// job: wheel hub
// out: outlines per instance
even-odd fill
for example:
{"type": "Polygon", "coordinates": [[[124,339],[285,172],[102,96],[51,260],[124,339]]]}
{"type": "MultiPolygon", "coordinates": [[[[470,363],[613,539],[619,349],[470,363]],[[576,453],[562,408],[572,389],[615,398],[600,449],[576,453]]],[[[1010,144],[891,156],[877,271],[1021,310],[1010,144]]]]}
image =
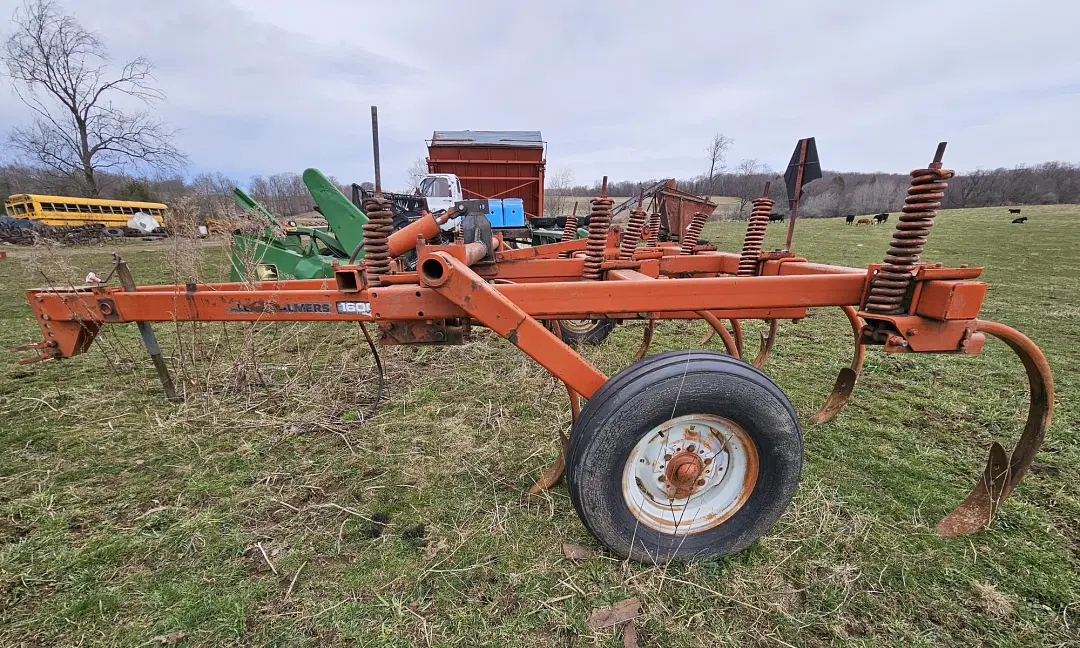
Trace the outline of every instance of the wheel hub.
{"type": "Polygon", "coordinates": [[[659,531],[672,534],[696,533],[720,524],[741,508],[756,484],[758,473],[758,451],[749,435],[733,421],[712,414],[693,414],[678,417],[656,427],[639,440],[628,456],[623,481],[623,494],[627,507],[640,522],[659,531]]]}
{"type": "Polygon", "coordinates": [[[669,461],[665,470],[665,481],[669,484],[672,496],[677,499],[689,497],[697,486],[700,477],[704,470],[704,463],[696,454],[693,446],[689,446],[687,450],[681,451],[669,461]]]}

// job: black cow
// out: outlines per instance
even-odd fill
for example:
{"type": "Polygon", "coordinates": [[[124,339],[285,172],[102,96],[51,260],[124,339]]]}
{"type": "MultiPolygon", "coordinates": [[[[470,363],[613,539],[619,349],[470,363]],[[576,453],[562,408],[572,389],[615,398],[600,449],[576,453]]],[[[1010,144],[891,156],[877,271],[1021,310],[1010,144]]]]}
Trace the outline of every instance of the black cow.
{"type": "Polygon", "coordinates": [[[874,224],[881,224],[887,221],[889,214],[887,213],[879,213],[873,217],[874,221],[874,224]]]}
{"type": "Polygon", "coordinates": [[[785,222],[785,214],[781,213],[773,213],[769,215],[769,222],[785,222]]]}
{"type": "Polygon", "coordinates": [[[1008,210],[1010,214],[1017,214],[1017,215],[1021,214],[1021,209],[1019,208],[1011,208],[1008,210]]]}
{"type": "Polygon", "coordinates": [[[845,216],[846,224],[851,225],[854,221],[856,217],[854,214],[849,215],[845,216]]]}
{"type": "Polygon", "coordinates": [[[1021,224],[1028,220],[1028,217],[1019,217],[1017,218],[1012,220],[1012,223],[1017,223],[1021,224]]]}

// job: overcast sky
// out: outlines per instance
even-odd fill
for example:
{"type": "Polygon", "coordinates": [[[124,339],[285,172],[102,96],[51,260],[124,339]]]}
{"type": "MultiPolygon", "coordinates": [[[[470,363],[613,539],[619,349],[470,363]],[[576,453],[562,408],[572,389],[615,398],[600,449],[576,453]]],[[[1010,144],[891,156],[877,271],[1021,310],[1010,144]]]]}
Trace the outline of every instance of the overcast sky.
{"type": "MultiPolygon", "coordinates": [[[[369,105],[379,105],[384,184],[402,188],[410,162],[425,154],[424,142],[435,129],[541,130],[548,145],[548,170],[571,168],[578,183],[591,183],[605,173],[616,180],[693,175],[706,171],[705,147],[715,131],[735,138],[728,164],[754,157],[778,169],[784,166],[798,137],[816,136],[823,166],[829,169],[903,172],[928,162],[938,141],[949,140],[946,165],[962,170],[1061,160],[1080,163],[1080,2],[993,0],[870,2],[864,0],[784,1],[749,3],[550,0],[526,3],[504,1],[194,0],[149,3],[144,0],[59,0],[84,26],[99,33],[117,63],[142,55],[151,59],[168,100],[158,108],[191,159],[192,171],[222,171],[244,183],[253,174],[319,168],[345,182],[372,179],[369,105]]],[[[0,131],[29,119],[4,77],[0,84],[0,131]]],[[[22,0],[0,0],[5,33],[12,29],[7,19],[22,0]]]]}

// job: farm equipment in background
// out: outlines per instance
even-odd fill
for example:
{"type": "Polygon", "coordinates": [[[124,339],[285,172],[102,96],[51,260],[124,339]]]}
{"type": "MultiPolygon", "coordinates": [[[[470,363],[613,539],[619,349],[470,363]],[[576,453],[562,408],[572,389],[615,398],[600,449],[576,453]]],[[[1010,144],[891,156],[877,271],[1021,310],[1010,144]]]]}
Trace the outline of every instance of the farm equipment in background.
{"type": "MultiPolygon", "coordinates": [[[[287,278],[294,279],[328,278],[333,276],[333,264],[349,259],[351,254],[360,247],[363,240],[363,227],[368,221],[367,216],[338,190],[336,186],[317,169],[310,168],[303,171],[302,178],[323,217],[328,224],[324,227],[306,227],[293,224],[283,224],[265,208],[239,188],[234,189],[234,198],[238,206],[267,223],[260,235],[239,231],[234,233],[230,261],[230,280],[237,281],[252,277],[259,281],[274,281],[287,278]]],[[[362,249],[356,258],[363,258],[362,249]]]]}
{"type": "Polygon", "coordinates": [[[488,216],[493,228],[500,232],[505,240],[532,241],[532,227],[550,227],[555,224],[541,220],[544,215],[544,176],[546,160],[546,146],[539,131],[435,131],[428,142],[427,173],[420,181],[419,190],[428,202],[428,210],[434,215],[464,199],[486,199],[489,209],[488,216]]]}
{"type": "Polygon", "coordinates": [[[801,477],[804,446],[795,410],[779,387],[757,368],[741,360],[740,346],[721,319],[803,319],[810,308],[842,308],[852,325],[856,360],[846,393],[835,391],[814,422],[834,417],[850,395],[866,346],[876,346],[889,353],[979,354],[988,335],[1001,339],[1017,353],[1027,370],[1030,398],[1026,427],[1011,454],[995,441],[983,473],[968,497],[936,526],[939,534],[950,537],[985,529],[1032,463],[1050,425],[1054,383],[1044,355],[1027,337],[1006,325],[977,319],[988,285],[978,280],[982,268],[947,268],[919,261],[952,172],[942,168],[943,142],[930,166],[911,172],[911,186],[884,262],[861,268],[812,263],[789,251],[763,252],[760,245],[774,202],[766,196],[756,200],[741,251],[733,254],[698,245],[696,230],[688,227],[680,243],[642,241],[644,218],[632,218],[620,237],[610,229],[613,202],[604,194],[591,201],[588,239],[507,250],[495,236],[483,201],[462,201],[453,210],[461,217],[463,241],[447,245],[427,245],[442,229],[430,214],[391,235],[390,201],[377,193],[366,201],[365,262],[336,265],[331,284],[324,279],[202,285],[53,287],[28,291],[28,300],[45,339],[19,349],[39,352],[26,362],[75,356],[88,350],[101,326],[129,322],[214,321],[333,321],[376,325],[382,344],[462,344],[476,325],[485,326],[522,350],[567,386],[573,422],[569,439],[560,431],[561,455],[537,480],[533,490],[550,487],[565,475],[571,501],[586,528],[614,554],[649,563],[739,552],[765,533],[787,508],[801,477]],[[638,361],[609,378],[557,337],[557,322],[575,319],[643,320],[647,322],[638,361]],[[656,319],[704,319],[723,338],[728,354],[688,349],[645,357],[656,319]],[[417,254],[417,270],[406,270],[397,259],[410,250],[417,254]]]}
{"type": "Polygon", "coordinates": [[[695,214],[700,213],[707,219],[718,206],[707,198],[679,190],[675,179],[666,179],[642,190],[638,196],[629,199],[614,207],[612,214],[613,218],[627,210],[644,210],[646,201],[651,201],[647,226],[651,235],[662,241],[680,242],[688,227],[693,223],[695,214]]]}

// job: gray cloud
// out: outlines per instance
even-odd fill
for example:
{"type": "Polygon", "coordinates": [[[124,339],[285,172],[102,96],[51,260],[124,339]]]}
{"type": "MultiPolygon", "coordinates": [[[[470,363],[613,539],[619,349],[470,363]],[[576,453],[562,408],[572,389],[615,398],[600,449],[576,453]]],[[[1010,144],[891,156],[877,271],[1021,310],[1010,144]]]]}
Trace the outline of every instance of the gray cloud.
{"type": "MultiPolygon", "coordinates": [[[[737,140],[731,158],[755,157],[776,167],[783,166],[797,138],[815,134],[825,166],[838,169],[903,171],[925,163],[938,139],[951,141],[947,162],[960,170],[1054,160],[1080,161],[1080,47],[1072,32],[1080,17],[1080,5],[1069,0],[1018,4],[999,0],[889,3],[837,0],[826,5],[791,0],[732,7],[731,3],[553,2],[524,5],[502,2],[354,2],[338,0],[151,3],[122,0],[62,0],[86,26],[100,32],[118,61],[144,54],[156,62],[158,79],[170,98],[162,115],[181,131],[180,142],[199,170],[222,170],[236,177],[316,166],[347,181],[371,178],[368,105],[380,105],[385,178],[401,186],[410,161],[424,153],[423,141],[435,129],[540,129],[549,143],[548,166],[572,168],[578,180],[694,175],[705,170],[704,147],[714,131],[724,132],[737,140]]],[[[0,119],[5,127],[27,118],[7,88],[0,88],[0,119]]],[[[0,15],[9,15],[17,2],[0,0],[0,15]]]]}

